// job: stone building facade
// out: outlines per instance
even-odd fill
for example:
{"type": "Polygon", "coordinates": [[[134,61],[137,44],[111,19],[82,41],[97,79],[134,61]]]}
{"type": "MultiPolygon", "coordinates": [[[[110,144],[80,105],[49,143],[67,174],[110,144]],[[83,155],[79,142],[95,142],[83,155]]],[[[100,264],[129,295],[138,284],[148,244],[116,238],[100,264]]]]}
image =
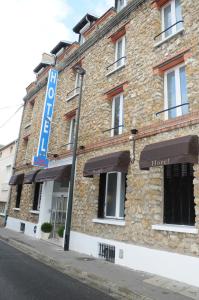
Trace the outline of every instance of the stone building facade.
{"type": "MultiPolygon", "coordinates": [[[[116,9],[111,8],[99,20],[88,14],[75,26],[74,31],[80,36],[79,43],[66,44],[58,51],[56,68],[60,71],[49,147],[50,168],[71,164],[71,141],[72,123],[77,107],[79,80],[74,68],[79,63],[86,71],[83,88],[75,182],[70,249],[111,260],[118,264],[154,273],[199,286],[198,274],[199,256],[198,230],[199,226],[199,180],[198,147],[199,111],[198,97],[199,69],[198,33],[199,11],[197,0],[133,0],[129,1],[116,1],[116,9]]],[[[16,174],[25,174],[32,171],[31,159],[36,153],[46,87],[47,66],[38,65],[36,81],[27,88],[17,157],[16,174]]],[[[26,233],[39,236],[39,227],[43,221],[50,221],[49,210],[53,192],[53,181],[43,183],[40,212],[31,210],[35,185],[23,185],[19,209],[15,207],[16,192],[14,186],[8,220],[8,228],[20,227],[20,222],[26,223],[26,233]]]]}
{"type": "Polygon", "coordinates": [[[13,172],[13,168],[14,164],[15,156],[16,145],[17,141],[13,141],[7,145],[1,147],[0,150],[0,226],[4,225],[5,221],[7,208],[10,195],[10,187],[8,183],[13,172]]]}

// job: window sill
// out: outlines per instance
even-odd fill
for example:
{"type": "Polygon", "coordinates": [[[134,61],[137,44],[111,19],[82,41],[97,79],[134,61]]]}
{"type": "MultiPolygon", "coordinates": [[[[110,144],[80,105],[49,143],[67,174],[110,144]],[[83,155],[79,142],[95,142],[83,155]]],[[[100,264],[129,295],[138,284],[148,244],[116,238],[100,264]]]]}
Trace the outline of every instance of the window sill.
{"type": "Polygon", "coordinates": [[[193,226],[179,225],[162,224],[155,224],[157,225],[152,225],[152,229],[162,231],[169,231],[181,233],[185,233],[198,234],[198,229],[193,226]]]}
{"type": "Polygon", "coordinates": [[[0,213],[0,216],[5,217],[6,216],[5,213],[0,213]]]}
{"type": "Polygon", "coordinates": [[[68,102],[75,98],[75,97],[79,95],[79,93],[75,93],[75,94],[67,98],[66,101],[68,102]]]}
{"type": "Polygon", "coordinates": [[[28,211],[32,214],[39,215],[40,211],[34,210],[33,210],[28,211]]]}
{"type": "Polygon", "coordinates": [[[14,211],[20,211],[20,208],[13,208],[14,211]]]}
{"type": "Polygon", "coordinates": [[[25,125],[24,129],[29,129],[27,128],[31,127],[31,123],[32,122],[28,123],[25,125]]]}
{"type": "Polygon", "coordinates": [[[93,219],[92,222],[94,223],[105,224],[112,225],[121,226],[125,226],[125,222],[124,220],[114,219],[93,219]]]}
{"type": "Polygon", "coordinates": [[[122,69],[125,67],[125,63],[124,65],[120,66],[106,74],[106,78],[107,77],[122,69]]]}
{"type": "Polygon", "coordinates": [[[184,32],[184,28],[181,29],[173,34],[156,43],[154,46],[155,47],[157,47],[168,41],[179,34],[184,32]]]}

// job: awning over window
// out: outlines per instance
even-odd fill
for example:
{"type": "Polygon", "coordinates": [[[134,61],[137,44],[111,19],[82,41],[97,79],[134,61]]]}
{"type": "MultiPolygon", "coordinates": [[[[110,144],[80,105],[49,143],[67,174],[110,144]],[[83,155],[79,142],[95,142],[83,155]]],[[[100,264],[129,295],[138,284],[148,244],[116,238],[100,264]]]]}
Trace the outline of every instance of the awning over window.
{"type": "Polygon", "coordinates": [[[47,169],[43,170],[42,170],[37,174],[35,178],[35,182],[53,181],[58,181],[62,182],[63,181],[67,181],[70,179],[71,169],[71,165],[64,165],[66,166],[61,166],[47,169]]]}
{"type": "Polygon", "coordinates": [[[24,179],[24,184],[32,184],[35,180],[35,178],[37,174],[40,170],[35,170],[29,173],[25,174],[24,179]]]}
{"type": "Polygon", "coordinates": [[[130,160],[130,152],[128,151],[119,151],[121,152],[117,152],[109,154],[108,154],[98,157],[93,158],[87,161],[84,167],[83,176],[86,177],[93,177],[93,175],[97,175],[102,173],[113,172],[120,172],[127,173],[130,160]]]}
{"type": "Polygon", "coordinates": [[[198,163],[198,136],[194,135],[186,136],[174,139],[153,144],[147,145],[141,153],[140,158],[140,170],[149,170],[150,167],[160,166],[173,164],[184,163],[198,163]]]}
{"type": "Polygon", "coordinates": [[[9,185],[18,185],[23,184],[24,177],[24,173],[20,173],[22,174],[19,174],[11,176],[9,183],[9,185]]]}

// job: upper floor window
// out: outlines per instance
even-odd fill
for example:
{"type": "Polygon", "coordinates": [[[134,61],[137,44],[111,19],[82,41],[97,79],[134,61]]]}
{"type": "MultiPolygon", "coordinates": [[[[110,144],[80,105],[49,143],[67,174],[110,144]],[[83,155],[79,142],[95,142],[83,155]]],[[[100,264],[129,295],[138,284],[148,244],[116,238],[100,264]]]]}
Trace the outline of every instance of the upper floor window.
{"type": "Polygon", "coordinates": [[[112,125],[111,136],[113,136],[121,134],[123,131],[123,94],[119,94],[114,97],[112,103],[112,125]]]}
{"type": "Polygon", "coordinates": [[[74,144],[75,134],[75,130],[76,120],[74,116],[70,121],[70,128],[69,137],[68,148],[69,150],[73,148],[74,144]]]}
{"type": "Polygon", "coordinates": [[[178,116],[183,115],[188,113],[188,103],[186,78],[185,65],[179,65],[169,70],[164,74],[165,104],[165,108],[167,111],[165,112],[166,116],[165,115],[166,119],[170,118],[174,118],[178,116]]]}
{"type": "Polygon", "coordinates": [[[183,27],[182,13],[180,0],[170,0],[166,5],[162,7],[162,31],[164,31],[163,35],[163,39],[168,37],[176,33],[182,29],[183,27]]]}
{"type": "Polygon", "coordinates": [[[117,0],[116,2],[116,6],[117,12],[119,12],[125,7],[127,3],[126,2],[128,1],[124,0],[117,0]]]}
{"type": "Polygon", "coordinates": [[[125,36],[123,36],[123,37],[116,41],[115,48],[115,63],[116,61],[115,67],[116,69],[124,65],[125,63],[125,36]]]}

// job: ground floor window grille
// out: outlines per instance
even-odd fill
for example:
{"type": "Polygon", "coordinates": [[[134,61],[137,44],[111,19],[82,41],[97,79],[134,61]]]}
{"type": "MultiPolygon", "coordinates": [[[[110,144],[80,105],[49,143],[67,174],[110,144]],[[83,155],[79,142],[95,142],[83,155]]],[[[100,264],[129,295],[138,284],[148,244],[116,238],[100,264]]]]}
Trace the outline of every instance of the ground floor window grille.
{"type": "Polygon", "coordinates": [[[101,243],[99,243],[99,257],[103,258],[107,261],[114,263],[115,261],[115,246],[110,245],[101,243]]]}
{"type": "Polygon", "coordinates": [[[195,214],[194,195],[193,178],[194,180],[193,171],[193,164],[176,164],[174,165],[169,165],[164,167],[164,223],[169,224],[187,225],[192,226],[195,224],[195,214]]]}

